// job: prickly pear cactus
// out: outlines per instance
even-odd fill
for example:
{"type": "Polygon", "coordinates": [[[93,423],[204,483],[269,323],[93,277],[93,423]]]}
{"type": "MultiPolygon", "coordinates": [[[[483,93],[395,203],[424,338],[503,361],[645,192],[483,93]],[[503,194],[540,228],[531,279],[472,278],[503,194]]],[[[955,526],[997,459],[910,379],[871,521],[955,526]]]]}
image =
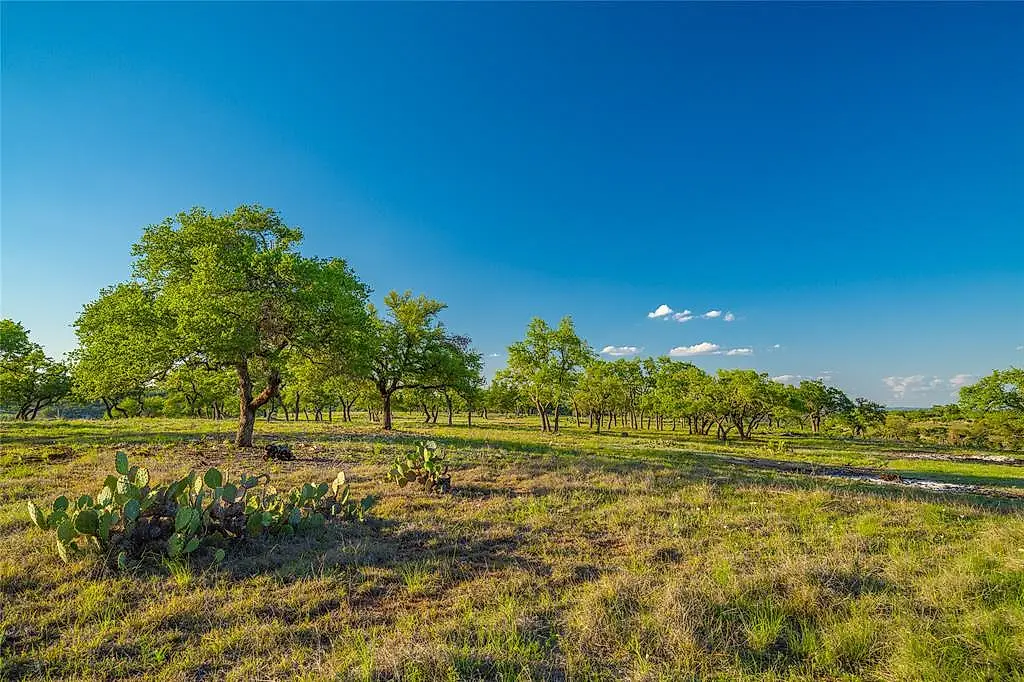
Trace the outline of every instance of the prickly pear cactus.
{"type": "Polygon", "coordinates": [[[211,468],[199,476],[196,471],[162,486],[153,486],[148,469],[130,465],[125,453],[117,452],[114,463],[116,475],[108,476],[97,496],[83,495],[75,500],[60,495],[46,510],[28,501],[28,517],[38,529],[55,531],[57,552],[65,562],[77,555],[90,551],[116,557],[117,567],[125,568],[129,558],[153,552],[177,559],[191,555],[205,545],[217,546],[213,554],[215,563],[223,560],[225,552],[220,544],[266,533],[285,535],[323,526],[329,518],[362,521],[375,500],[370,496],[354,502],[351,498],[344,474],[340,472],[332,483],[307,483],[292,491],[280,492],[269,486],[269,475],[243,475],[231,482],[219,469],[211,468]]]}
{"type": "Polygon", "coordinates": [[[401,488],[412,482],[420,484],[427,492],[442,493],[450,492],[451,486],[451,479],[446,454],[440,449],[435,441],[420,441],[414,449],[396,458],[385,478],[396,482],[401,488]]]}

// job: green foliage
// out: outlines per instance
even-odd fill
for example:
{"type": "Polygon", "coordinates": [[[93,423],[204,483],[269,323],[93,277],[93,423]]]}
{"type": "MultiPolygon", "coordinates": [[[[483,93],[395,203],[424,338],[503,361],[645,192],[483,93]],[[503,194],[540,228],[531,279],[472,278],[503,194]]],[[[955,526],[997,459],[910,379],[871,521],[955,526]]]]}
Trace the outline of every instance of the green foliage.
{"type": "Polygon", "coordinates": [[[401,488],[412,482],[418,483],[429,492],[445,493],[451,490],[451,480],[446,453],[433,441],[420,441],[415,448],[396,458],[386,476],[387,480],[395,481],[401,488]]]}
{"type": "Polygon", "coordinates": [[[863,398],[857,398],[851,409],[846,410],[839,415],[840,420],[847,424],[852,430],[855,436],[863,434],[872,426],[886,424],[885,406],[863,398]]]}
{"type": "Polygon", "coordinates": [[[243,474],[235,481],[229,481],[219,469],[211,468],[199,476],[195,471],[164,486],[153,486],[148,469],[131,465],[123,451],[115,455],[115,475],[108,476],[97,496],[83,495],[71,502],[66,496],[57,497],[46,512],[30,501],[27,509],[31,520],[40,530],[54,530],[57,537],[57,552],[65,562],[77,554],[92,550],[108,556],[116,555],[116,564],[123,569],[129,556],[138,557],[151,551],[176,559],[192,554],[205,544],[215,547],[214,560],[220,562],[225,555],[221,545],[229,540],[264,534],[287,535],[324,525],[328,518],[362,521],[375,500],[371,497],[353,501],[343,472],[330,483],[304,484],[295,490],[280,492],[269,485],[269,476],[265,474],[254,476],[243,474]]]}
{"type": "Polygon", "coordinates": [[[67,395],[70,389],[67,366],[46,356],[41,346],[31,341],[23,325],[10,319],[0,319],[0,407],[14,409],[16,418],[27,420],[34,419],[41,409],[57,402],[67,395]]]}
{"type": "Polygon", "coordinates": [[[508,365],[502,376],[502,381],[511,384],[528,397],[539,413],[542,430],[558,430],[560,410],[576,386],[585,366],[595,358],[594,352],[577,334],[571,317],[565,316],[555,329],[539,318],[534,318],[528,326],[524,340],[514,343],[508,347],[508,365]],[[547,415],[548,411],[554,412],[554,423],[549,423],[547,415]]]}
{"type": "Polygon", "coordinates": [[[596,418],[598,433],[601,428],[602,416],[615,410],[622,409],[628,398],[628,385],[612,363],[596,360],[588,364],[577,383],[574,396],[578,409],[589,414],[596,418]]]}
{"type": "Polygon", "coordinates": [[[140,403],[146,387],[170,368],[176,357],[171,331],[173,320],[157,306],[153,291],[134,281],[103,289],[98,299],[86,304],[74,324],[80,345],[73,354],[72,382],[75,395],[83,401],[103,401],[110,418],[115,410],[127,416],[127,408],[118,406],[128,397],[140,403]]]}
{"type": "Polygon", "coordinates": [[[809,418],[814,433],[818,433],[825,418],[835,415],[847,414],[854,410],[854,405],[846,394],[836,387],[827,386],[820,380],[806,380],[801,382],[795,393],[795,407],[809,418]]]}
{"type": "Polygon", "coordinates": [[[438,316],[446,306],[440,302],[423,296],[413,297],[409,290],[402,294],[392,291],[384,298],[388,313],[382,317],[371,305],[370,310],[372,317],[370,328],[373,347],[369,378],[379,393],[383,408],[383,428],[391,429],[392,398],[397,392],[409,389],[439,390],[449,389],[473,399],[482,383],[482,356],[470,348],[470,340],[465,336],[450,335],[438,316]]]}
{"type": "Polygon", "coordinates": [[[341,259],[304,258],[296,250],[303,236],[299,229],[287,226],[275,210],[248,204],[219,216],[198,207],[147,227],[133,248],[135,281],[102,291],[100,299],[88,305],[76,324],[80,342],[78,379],[84,394],[109,401],[166,375],[170,370],[187,366],[234,372],[241,416],[236,444],[251,447],[255,411],[278,396],[286,351],[292,348],[308,351],[356,346],[365,335],[367,289],[341,259]]]}
{"type": "Polygon", "coordinates": [[[1005,370],[997,370],[974,384],[960,388],[959,401],[960,407],[971,414],[1005,411],[1014,413],[1018,416],[1024,416],[1024,369],[1011,367],[1005,370]]]}

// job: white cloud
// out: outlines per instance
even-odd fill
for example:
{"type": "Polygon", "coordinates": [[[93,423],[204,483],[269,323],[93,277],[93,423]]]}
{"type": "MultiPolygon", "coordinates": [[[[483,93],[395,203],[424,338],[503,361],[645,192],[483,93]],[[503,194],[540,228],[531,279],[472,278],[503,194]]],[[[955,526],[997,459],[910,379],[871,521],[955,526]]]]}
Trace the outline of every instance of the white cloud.
{"type": "Polygon", "coordinates": [[[804,380],[809,380],[820,381],[824,383],[830,383],[833,379],[831,371],[824,371],[816,376],[787,374],[771,377],[771,380],[780,383],[798,384],[804,380]]]}
{"type": "Polygon", "coordinates": [[[501,354],[497,353],[492,353],[487,356],[491,358],[496,358],[501,357],[501,354]]]}
{"type": "Polygon", "coordinates": [[[604,354],[612,356],[621,356],[634,355],[639,352],[639,348],[634,346],[618,346],[608,345],[602,349],[601,354],[604,354]]]}
{"type": "Polygon", "coordinates": [[[710,310],[700,316],[706,319],[714,319],[719,317],[722,315],[722,311],[718,310],[710,310]]]}
{"type": "Polygon", "coordinates": [[[753,348],[735,348],[727,351],[726,354],[728,356],[745,356],[753,354],[753,348]]]}
{"type": "Polygon", "coordinates": [[[923,375],[913,375],[909,376],[894,376],[884,377],[882,380],[891,390],[895,398],[903,398],[908,394],[928,392],[942,387],[945,381],[935,376],[930,377],[923,375]]]}
{"type": "Polygon", "coordinates": [[[653,311],[648,313],[647,316],[652,319],[662,318],[672,314],[673,310],[669,306],[665,304],[661,304],[653,311]]]}
{"type": "Polygon", "coordinates": [[[731,312],[726,312],[723,318],[724,322],[730,322],[735,320],[735,315],[731,312]]]}
{"type": "Polygon", "coordinates": [[[693,319],[693,316],[690,310],[683,310],[685,311],[675,313],[671,316],[678,322],[683,323],[693,319]]]}
{"type": "Polygon", "coordinates": [[[974,375],[962,373],[953,376],[949,380],[950,387],[958,388],[970,383],[974,379],[974,375]]]}
{"type": "Polygon", "coordinates": [[[1024,345],[1018,345],[1016,348],[1017,351],[1024,351],[1024,345]]]}
{"type": "Polygon", "coordinates": [[[669,351],[669,355],[674,357],[699,355],[708,354],[718,354],[720,347],[716,344],[707,341],[690,346],[681,346],[673,348],[669,351]]]}

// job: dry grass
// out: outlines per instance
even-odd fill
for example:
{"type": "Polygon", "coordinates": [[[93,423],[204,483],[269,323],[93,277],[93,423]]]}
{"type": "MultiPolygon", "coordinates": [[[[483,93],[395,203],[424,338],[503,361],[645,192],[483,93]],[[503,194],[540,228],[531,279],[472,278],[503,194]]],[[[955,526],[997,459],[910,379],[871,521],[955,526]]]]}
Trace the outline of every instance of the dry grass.
{"type": "MultiPolygon", "coordinates": [[[[433,435],[456,445],[455,494],[441,498],[381,483],[388,453],[374,454],[369,426],[259,424],[257,435],[295,442],[299,461],[267,465],[205,435],[223,424],[135,421],[7,428],[0,460],[1,677],[65,679],[551,679],[1024,680],[1024,515],[1017,503],[917,493],[726,465],[696,454],[664,453],[645,436],[538,435],[515,424],[433,430],[433,435]],[[200,556],[188,564],[145,563],[122,576],[92,558],[62,565],[48,536],[28,526],[24,501],[99,488],[117,443],[160,478],[212,464],[234,471],[269,470],[275,483],[329,480],[340,467],[350,475],[355,493],[382,497],[366,525],[336,524],[310,536],[247,543],[216,569],[200,556]]],[[[841,445],[824,443],[832,459],[841,445]]]]}

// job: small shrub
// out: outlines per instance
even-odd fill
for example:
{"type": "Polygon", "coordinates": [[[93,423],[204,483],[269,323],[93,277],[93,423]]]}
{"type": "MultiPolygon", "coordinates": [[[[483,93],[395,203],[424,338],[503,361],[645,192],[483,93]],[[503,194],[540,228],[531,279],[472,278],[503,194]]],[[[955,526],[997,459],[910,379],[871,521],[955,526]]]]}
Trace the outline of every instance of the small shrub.
{"type": "Polygon", "coordinates": [[[386,477],[402,487],[411,482],[419,483],[427,492],[445,493],[450,492],[451,484],[447,459],[443,450],[439,449],[437,443],[433,441],[423,441],[418,443],[414,449],[395,459],[386,477]]]}
{"type": "Polygon", "coordinates": [[[309,528],[321,527],[329,517],[361,521],[374,502],[372,496],[353,502],[342,471],[332,483],[306,484],[292,491],[280,492],[270,486],[268,474],[253,476],[242,474],[236,482],[228,481],[220,470],[212,467],[200,477],[195,471],[165,486],[153,486],[148,469],[130,465],[124,452],[115,455],[115,475],[108,476],[97,496],[83,495],[73,501],[61,495],[44,511],[30,501],[27,509],[32,522],[42,530],[55,530],[57,537],[57,550],[63,561],[70,561],[73,555],[91,550],[110,556],[116,552],[118,567],[125,568],[128,557],[138,557],[153,550],[174,560],[190,555],[204,545],[216,546],[215,561],[223,560],[225,553],[223,547],[228,541],[261,534],[290,535],[309,528]]]}
{"type": "Polygon", "coordinates": [[[759,449],[761,454],[772,457],[782,457],[794,453],[792,448],[783,438],[772,438],[764,445],[759,449]]]}

